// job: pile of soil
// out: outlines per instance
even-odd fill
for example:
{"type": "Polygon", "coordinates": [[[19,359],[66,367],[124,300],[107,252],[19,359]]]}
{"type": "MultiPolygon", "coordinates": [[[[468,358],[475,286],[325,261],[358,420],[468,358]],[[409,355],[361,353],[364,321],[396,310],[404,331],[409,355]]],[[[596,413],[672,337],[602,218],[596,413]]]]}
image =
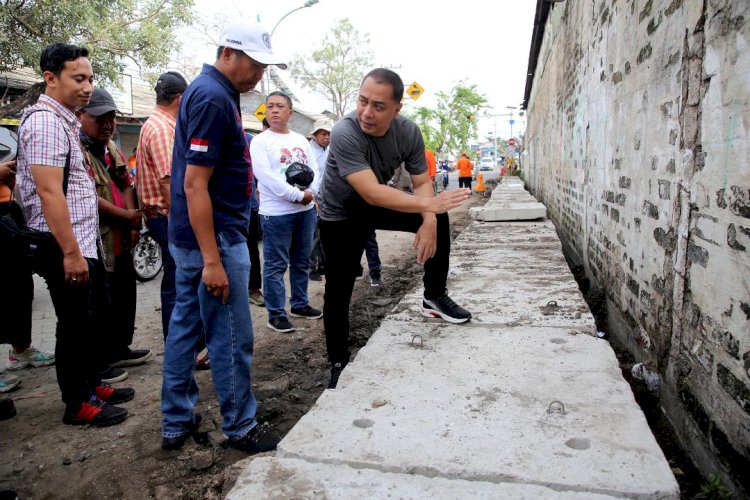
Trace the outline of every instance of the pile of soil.
{"type": "MultiPolygon", "coordinates": [[[[134,401],[124,404],[131,414],[124,423],[110,428],[72,427],[61,424],[63,409],[53,367],[23,371],[23,390],[12,394],[19,409],[18,417],[0,423],[0,443],[3,459],[0,463],[0,490],[15,490],[21,498],[222,498],[232,487],[247,455],[226,446],[221,431],[221,418],[210,372],[198,372],[196,378],[202,393],[197,410],[204,417],[200,432],[179,451],[167,452],[161,450],[161,423],[160,400],[163,347],[158,299],[147,302],[139,299],[137,329],[133,346],[152,349],[158,356],[145,366],[128,368],[131,377],[120,385],[134,387],[137,393],[134,401]]],[[[268,330],[266,310],[251,305],[255,332],[253,382],[259,403],[258,420],[269,424],[283,436],[310,409],[327,385],[329,377],[322,320],[293,319],[298,331],[291,334],[279,334],[268,330]]],[[[422,266],[417,265],[412,247],[413,235],[378,231],[384,286],[372,288],[367,279],[356,283],[351,306],[351,345],[353,354],[363,346],[388,312],[409,290],[421,285],[422,266]]],[[[451,212],[452,236],[457,235],[469,222],[468,207],[484,204],[487,198],[474,195],[462,206],[451,212]]],[[[323,283],[311,281],[309,289],[311,306],[323,308],[323,283]]],[[[158,287],[158,283],[151,282],[138,287],[158,287]]]]}

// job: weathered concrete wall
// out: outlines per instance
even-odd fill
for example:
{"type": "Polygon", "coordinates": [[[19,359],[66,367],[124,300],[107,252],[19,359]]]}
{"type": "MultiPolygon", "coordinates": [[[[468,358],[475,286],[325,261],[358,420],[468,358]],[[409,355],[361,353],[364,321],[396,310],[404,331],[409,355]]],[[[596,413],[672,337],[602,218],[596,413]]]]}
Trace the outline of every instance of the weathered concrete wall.
{"type": "Polygon", "coordinates": [[[664,377],[660,397],[682,440],[706,474],[716,473],[750,496],[750,344],[750,49],[750,1],[744,0],[599,0],[556,4],[549,15],[528,106],[524,172],[529,190],[546,205],[572,261],[584,267],[588,278],[606,292],[610,332],[664,377]]]}

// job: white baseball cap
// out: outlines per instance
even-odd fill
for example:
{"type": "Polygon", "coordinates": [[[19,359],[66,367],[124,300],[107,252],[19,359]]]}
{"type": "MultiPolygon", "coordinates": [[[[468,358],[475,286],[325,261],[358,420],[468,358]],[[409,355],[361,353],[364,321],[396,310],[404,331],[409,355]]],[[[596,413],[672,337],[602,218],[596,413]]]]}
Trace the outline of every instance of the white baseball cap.
{"type": "Polygon", "coordinates": [[[275,65],[282,69],[286,69],[287,65],[280,57],[274,56],[272,50],[271,39],[267,30],[257,22],[248,20],[231,21],[224,29],[219,40],[219,46],[222,46],[242,51],[259,63],[267,65],[275,65]]]}

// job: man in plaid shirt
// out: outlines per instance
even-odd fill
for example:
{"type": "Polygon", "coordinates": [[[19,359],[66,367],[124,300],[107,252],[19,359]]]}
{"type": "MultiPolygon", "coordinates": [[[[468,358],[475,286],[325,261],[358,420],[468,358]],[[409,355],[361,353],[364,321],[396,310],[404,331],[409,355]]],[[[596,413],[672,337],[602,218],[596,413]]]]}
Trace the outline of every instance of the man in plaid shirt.
{"type": "Polygon", "coordinates": [[[22,201],[29,226],[34,229],[51,232],[59,246],[60,254],[47,256],[38,263],[36,271],[45,278],[58,320],[56,354],[58,382],[66,408],[63,420],[65,424],[104,426],[119,423],[127,417],[127,410],[110,404],[128,401],[135,396],[132,388],[116,388],[102,383],[96,368],[99,360],[97,323],[106,299],[105,275],[99,248],[97,197],[93,179],[85,162],[79,139],[79,124],[73,112],[76,108],[87,105],[92,94],[93,73],[87,50],[73,45],[53,44],[43,49],[40,64],[46,86],[45,92],[36,103],[25,111],[19,131],[18,175],[22,201]]]}
{"type": "Polygon", "coordinates": [[[170,179],[176,119],[182,95],[187,87],[187,82],[178,72],[167,72],[160,76],[155,87],[156,95],[156,109],[142,127],[137,150],[136,184],[142,209],[147,218],[147,225],[152,235],[160,245],[162,251],[163,271],[161,287],[162,319],[164,340],[167,338],[169,321],[174,307],[176,294],[175,283],[175,264],[168,247],[167,234],[170,194],[170,179]]]}

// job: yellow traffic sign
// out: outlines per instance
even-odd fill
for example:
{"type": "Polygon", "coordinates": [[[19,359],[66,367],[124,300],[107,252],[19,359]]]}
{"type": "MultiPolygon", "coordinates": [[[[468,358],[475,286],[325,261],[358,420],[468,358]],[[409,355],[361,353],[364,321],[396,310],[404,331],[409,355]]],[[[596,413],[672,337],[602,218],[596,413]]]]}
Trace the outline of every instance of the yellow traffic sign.
{"type": "Polygon", "coordinates": [[[262,121],[266,116],[266,107],[265,103],[261,103],[255,111],[254,111],[253,115],[260,121],[262,121]]]}
{"type": "Polygon", "coordinates": [[[416,101],[423,93],[425,88],[421,87],[416,81],[409,86],[407,90],[407,94],[414,100],[416,101]]]}

